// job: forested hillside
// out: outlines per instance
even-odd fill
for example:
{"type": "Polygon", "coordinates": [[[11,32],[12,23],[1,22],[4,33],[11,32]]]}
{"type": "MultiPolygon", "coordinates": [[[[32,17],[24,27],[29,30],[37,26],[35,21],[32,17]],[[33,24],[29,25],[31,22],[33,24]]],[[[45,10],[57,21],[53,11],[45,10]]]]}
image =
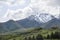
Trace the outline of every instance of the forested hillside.
{"type": "Polygon", "coordinates": [[[17,32],[10,34],[4,35],[0,35],[0,40],[59,40],[60,38],[60,30],[59,32],[60,29],[57,27],[53,27],[49,29],[40,28],[30,29],[29,29],[24,32],[20,32],[22,33],[18,32],[17,34],[17,32]]]}

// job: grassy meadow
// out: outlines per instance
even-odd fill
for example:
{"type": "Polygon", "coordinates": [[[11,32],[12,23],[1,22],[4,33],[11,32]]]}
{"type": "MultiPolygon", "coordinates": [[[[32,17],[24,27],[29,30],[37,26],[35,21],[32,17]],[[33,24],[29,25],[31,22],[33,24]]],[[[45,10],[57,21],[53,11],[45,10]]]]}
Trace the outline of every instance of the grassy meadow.
{"type": "Polygon", "coordinates": [[[60,29],[58,28],[52,28],[48,29],[40,28],[35,28],[33,29],[28,29],[24,32],[17,32],[13,33],[9,32],[12,34],[0,35],[0,40],[59,40],[60,38],[60,29]]]}

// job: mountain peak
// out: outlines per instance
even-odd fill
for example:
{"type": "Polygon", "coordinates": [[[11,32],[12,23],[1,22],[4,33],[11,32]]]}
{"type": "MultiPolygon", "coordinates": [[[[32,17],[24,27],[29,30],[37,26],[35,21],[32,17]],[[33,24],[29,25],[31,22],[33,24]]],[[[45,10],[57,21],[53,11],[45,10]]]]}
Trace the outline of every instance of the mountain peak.
{"type": "Polygon", "coordinates": [[[8,20],[10,21],[6,21],[9,22],[16,22],[13,20],[8,20]]]}
{"type": "Polygon", "coordinates": [[[38,13],[38,14],[30,16],[29,19],[34,19],[38,22],[43,22],[44,23],[49,21],[55,18],[54,16],[47,13],[38,13]]]}

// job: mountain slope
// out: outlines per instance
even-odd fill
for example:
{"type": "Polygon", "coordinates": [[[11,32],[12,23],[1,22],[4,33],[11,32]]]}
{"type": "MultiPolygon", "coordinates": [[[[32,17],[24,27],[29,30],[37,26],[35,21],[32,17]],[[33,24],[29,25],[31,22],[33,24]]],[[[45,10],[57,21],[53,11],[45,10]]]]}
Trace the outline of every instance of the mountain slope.
{"type": "Polygon", "coordinates": [[[0,23],[0,32],[7,32],[15,30],[22,28],[22,26],[21,25],[17,25],[17,23],[15,21],[11,20],[8,21],[4,23],[0,23]]]}
{"type": "Polygon", "coordinates": [[[53,19],[44,24],[44,28],[47,28],[56,27],[56,26],[60,28],[60,20],[56,18],[53,19]]]}
{"type": "Polygon", "coordinates": [[[37,22],[34,18],[33,20],[34,16],[31,16],[27,18],[22,20],[16,21],[16,22],[26,28],[34,27],[38,27],[39,26],[43,24],[41,22],[37,22]],[[32,18],[31,19],[31,17],[32,17],[32,18]]]}
{"type": "Polygon", "coordinates": [[[32,15],[25,19],[17,21],[18,23],[19,24],[23,26],[24,27],[29,27],[27,28],[32,27],[39,27],[45,23],[55,18],[55,17],[49,14],[44,13],[40,13],[42,14],[32,15]]]}

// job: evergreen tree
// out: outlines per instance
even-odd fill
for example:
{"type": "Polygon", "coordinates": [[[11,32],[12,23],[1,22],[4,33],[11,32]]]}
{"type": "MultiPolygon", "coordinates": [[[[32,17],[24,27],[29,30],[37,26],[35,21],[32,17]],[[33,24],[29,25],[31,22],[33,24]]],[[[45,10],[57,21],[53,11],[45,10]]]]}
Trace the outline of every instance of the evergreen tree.
{"type": "Polygon", "coordinates": [[[32,40],[36,40],[34,36],[33,35],[32,40]]]}
{"type": "Polygon", "coordinates": [[[15,40],[17,39],[12,39],[15,40]]]}
{"type": "Polygon", "coordinates": [[[0,39],[1,40],[2,40],[1,36],[0,39]]]}
{"type": "Polygon", "coordinates": [[[47,39],[50,39],[50,35],[47,35],[47,39]]]}
{"type": "Polygon", "coordinates": [[[59,32],[55,32],[55,33],[54,35],[56,39],[60,39],[60,33],[59,32]]]}
{"type": "Polygon", "coordinates": [[[38,34],[36,38],[36,40],[43,40],[43,39],[42,35],[38,34]]]}
{"type": "Polygon", "coordinates": [[[56,33],[51,33],[51,39],[60,39],[60,33],[58,32],[54,32],[56,33]]]}
{"type": "Polygon", "coordinates": [[[31,37],[28,37],[28,40],[31,40],[31,37]]]}
{"type": "Polygon", "coordinates": [[[27,37],[25,37],[24,40],[27,40],[27,37]]]}
{"type": "Polygon", "coordinates": [[[54,37],[54,33],[52,32],[50,36],[51,39],[55,38],[54,37]]]}

